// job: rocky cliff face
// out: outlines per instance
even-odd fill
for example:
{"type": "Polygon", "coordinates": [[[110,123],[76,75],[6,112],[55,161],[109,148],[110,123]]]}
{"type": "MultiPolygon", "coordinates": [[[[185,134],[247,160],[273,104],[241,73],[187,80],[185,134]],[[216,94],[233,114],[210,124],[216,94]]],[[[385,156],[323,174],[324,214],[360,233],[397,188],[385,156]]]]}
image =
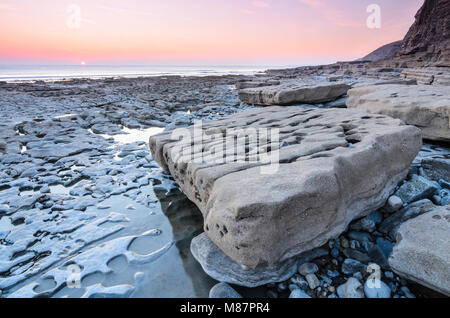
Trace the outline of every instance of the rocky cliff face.
{"type": "Polygon", "coordinates": [[[399,53],[400,57],[413,56],[419,60],[426,62],[431,62],[441,66],[450,66],[450,0],[425,0],[423,6],[417,13],[415,17],[416,19],[404,39],[399,53]]]}

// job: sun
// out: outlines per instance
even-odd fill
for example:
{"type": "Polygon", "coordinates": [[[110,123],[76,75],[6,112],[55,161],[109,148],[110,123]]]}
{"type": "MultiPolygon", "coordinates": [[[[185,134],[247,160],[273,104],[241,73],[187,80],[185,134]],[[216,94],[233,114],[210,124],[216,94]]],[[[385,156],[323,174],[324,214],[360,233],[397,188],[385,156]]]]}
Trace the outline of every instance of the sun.
{"type": "Polygon", "coordinates": [[[80,64],[80,65],[85,66],[86,64],[86,62],[85,61],[81,61],[80,64]]]}

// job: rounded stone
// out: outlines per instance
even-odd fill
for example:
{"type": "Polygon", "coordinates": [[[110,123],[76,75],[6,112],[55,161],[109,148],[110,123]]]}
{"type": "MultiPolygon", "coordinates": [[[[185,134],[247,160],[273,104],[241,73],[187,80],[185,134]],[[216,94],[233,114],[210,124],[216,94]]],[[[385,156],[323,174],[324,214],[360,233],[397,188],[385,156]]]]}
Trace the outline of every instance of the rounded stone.
{"type": "Polygon", "coordinates": [[[291,293],[289,297],[290,298],[301,298],[305,299],[307,298],[311,298],[310,296],[300,289],[294,289],[291,293]]]}
{"type": "Polygon", "coordinates": [[[237,298],[242,298],[242,296],[237,292],[229,285],[225,283],[220,283],[216,285],[210,290],[209,297],[210,298],[232,298],[230,299],[237,298]]]}
{"type": "Polygon", "coordinates": [[[385,208],[387,212],[392,213],[393,213],[399,210],[403,207],[403,203],[402,199],[397,196],[391,196],[388,200],[386,205],[385,208]]]}
{"type": "Polygon", "coordinates": [[[313,263],[305,263],[301,265],[300,265],[298,269],[298,271],[301,275],[305,276],[309,274],[315,274],[319,269],[317,265],[313,263]]]}

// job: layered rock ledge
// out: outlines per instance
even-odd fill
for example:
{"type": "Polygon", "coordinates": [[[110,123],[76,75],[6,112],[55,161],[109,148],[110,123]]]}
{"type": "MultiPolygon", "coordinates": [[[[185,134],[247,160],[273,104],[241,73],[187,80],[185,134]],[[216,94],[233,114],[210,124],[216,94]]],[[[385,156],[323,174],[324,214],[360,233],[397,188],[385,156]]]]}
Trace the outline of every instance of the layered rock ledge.
{"type": "MultiPolygon", "coordinates": [[[[422,137],[419,128],[404,125],[402,121],[381,115],[372,115],[366,111],[334,109],[307,109],[296,107],[269,107],[247,111],[219,120],[205,123],[202,128],[204,135],[224,138],[227,143],[235,140],[235,136],[224,134],[230,128],[279,128],[279,145],[256,142],[250,138],[246,144],[246,152],[271,155],[279,149],[279,166],[274,175],[261,172],[271,164],[262,161],[222,163],[223,152],[217,151],[218,139],[197,137],[198,144],[187,157],[197,159],[208,155],[208,160],[182,160],[181,152],[196,142],[191,138],[182,141],[170,131],[150,138],[150,145],[153,158],[174,177],[190,200],[198,206],[204,217],[204,230],[213,243],[234,261],[250,268],[280,264],[295,256],[320,246],[343,232],[352,220],[366,215],[383,206],[399,182],[406,177],[411,163],[422,146],[422,137]]],[[[189,131],[194,135],[194,128],[190,126],[189,131]]],[[[247,138],[241,132],[238,138],[247,138]]]]}
{"type": "Polygon", "coordinates": [[[447,86],[425,85],[369,85],[351,89],[348,93],[347,107],[369,110],[371,113],[388,115],[402,120],[409,125],[414,125],[422,129],[424,138],[432,140],[450,142],[450,99],[447,86]]]}
{"type": "Polygon", "coordinates": [[[433,210],[416,218],[403,223],[398,232],[397,237],[397,243],[389,260],[389,264],[396,273],[430,288],[450,296],[450,205],[441,207],[437,207],[433,210]]]}
{"type": "MultiPolygon", "coordinates": [[[[254,87],[242,89],[239,90],[239,97],[241,101],[250,105],[257,105],[264,106],[277,105],[310,104],[314,104],[332,101],[345,94],[350,88],[350,86],[344,83],[321,83],[323,84],[313,83],[309,84],[301,81],[285,81],[279,85],[275,85],[259,87],[254,87]]],[[[246,87],[251,86],[247,82],[246,87]]],[[[256,85],[261,82],[256,82],[256,85]]]]}

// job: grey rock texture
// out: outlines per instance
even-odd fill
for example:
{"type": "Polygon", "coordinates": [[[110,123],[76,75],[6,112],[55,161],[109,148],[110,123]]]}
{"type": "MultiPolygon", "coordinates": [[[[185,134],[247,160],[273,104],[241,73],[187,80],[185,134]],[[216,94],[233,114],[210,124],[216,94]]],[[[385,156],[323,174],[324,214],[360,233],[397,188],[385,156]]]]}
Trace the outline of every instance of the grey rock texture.
{"type": "Polygon", "coordinates": [[[208,237],[204,232],[192,240],[191,245],[191,252],[195,259],[201,264],[204,271],[210,276],[218,281],[252,288],[271,283],[284,281],[293,276],[297,269],[297,260],[292,258],[281,264],[276,264],[276,266],[262,266],[252,269],[237,263],[222,252],[208,237]]]}
{"type": "Polygon", "coordinates": [[[250,80],[240,81],[236,84],[236,88],[239,90],[243,89],[261,87],[265,87],[275,85],[280,85],[280,81],[275,79],[267,78],[255,78],[257,79],[250,80]]]}
{"type": "Polygon", "coordinates": [[[439,188],[439,184],[438,184],[423,177],[414,174],[410,181],[405,182],[399,189],[396,194],[404,203],[408,204],[412,202],[421,200],[432,196],[439,188]]]}
{"type": "Polygon", "coordinates": [[[349,90],[347,104],[348,108],[355,108],[368,110],[375,114],[382,114],[401,119],[406,123],[410,125],[414,125],[421,128],[425,139],[450,142],[450,97],[448,93],[448,87],[435,85],[431,86],[423,85],[414,86],[404,85],[390,85],[370,86],[370,85],[349,90]]]}
{"type": "Polygon", "coordinates": [[[450,37],[450,2],[447,0],[425,0],[423,5],[416,15],[414,24],[412,25],[404,39],[400,51],[400,55],[406,55],[419,54],[424,59],[437,61],[442,65],[449,65],[450,37]]]}
{"type": "Polygon", "coordinates": [[[342,83],[309,84],[297,81],[287,81],[289,82],[284,82],[280,85],[243,89],[239,90],[239,97],[245,104],[266,106],[275,105],[310,104],[314,104],[332,101],[345,94],[350,89],[349,85],[342,83]]]}
{"type": "Polygon", "coordinates": [[[397,235],[397,243],[389,260],[390,265],[396,273],[446,295],[450,297],[450,205],[442,207],[438,207],[430,212],[422,215],[403,224],[400,228],[397,235]]]}
{"type": "Polygon", "coordinates": [[[401,74],[401,77],[407,80],[416,80],[417,84],[432,85],[443,85],[450,86],[450,68],[446,67],[436,68],[430,67],[428,68],[411,68],[413,69],[408,68],[403,70],[401,74]]]}
{"type": "MultiPolygon", "coordinates": [[[[252,268],[262,265],[269,267],[320,246],[344,231],[352,220],[365,216],[384,205],[399,182],[406,177],[410,164],[422,146],[420,130],[415,127],[405,125],[400,121],[381,115],[374,116],[359,110],[286,108],[281,106],[247,111],[216,121],[205,123],[202,128],[209,134],[221,133],[227,128],[255,128],[280,127],[280,154],[277,174],[261,174],[261,168],[268,168],[261,162],[252,162],[217,164],[212,161],[178,161],[180,141],[168,132],[149,138],[153,158],[178,181],[183,191],[202,211],[205,221],[204,229],[209,238],[227,255],[236,262],[252,268]]],[[[211,139],[195,149],[194,157],[211,150],[211,139]]],[[[248,146],[251,151],[267,149],[267,145],[259,146],[250,142],[248,146]]],[[[188,139],[180,142],[190,146],[192,141],[188,139]]],[[[223,158],[223,153],[217,153],[215,159],[223,158]]]]}
{"type": "Polygon", "coordinates": [[[450,182],[450,159],[444,158],[426,158],[422,161],[422,165],[425,175],[429,178],[435,181],[443,180],[446,182],[450,182]]]}

